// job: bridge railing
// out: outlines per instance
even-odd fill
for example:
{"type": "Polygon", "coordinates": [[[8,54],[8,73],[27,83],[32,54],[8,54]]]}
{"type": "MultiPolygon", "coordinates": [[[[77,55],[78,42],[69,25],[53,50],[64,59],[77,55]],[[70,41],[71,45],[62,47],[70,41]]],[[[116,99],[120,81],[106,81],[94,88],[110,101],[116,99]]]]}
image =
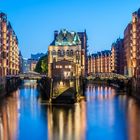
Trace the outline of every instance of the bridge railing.
{"type": "Polygon", "coordinates": [[[42,79],[40,78],[46,77],[46,75],[42,75],[37,73],[22,73],[24,74],[19,74],[19,77],[22,79],[42,79]]]}
{"type": "Polygon", "coordinates": [[[105,79],[112,78],[127,79],[127,76],[115,73],[93,73],[89,75],[88,78],[88,79],[93,78],[101,78],[105,79]]]}

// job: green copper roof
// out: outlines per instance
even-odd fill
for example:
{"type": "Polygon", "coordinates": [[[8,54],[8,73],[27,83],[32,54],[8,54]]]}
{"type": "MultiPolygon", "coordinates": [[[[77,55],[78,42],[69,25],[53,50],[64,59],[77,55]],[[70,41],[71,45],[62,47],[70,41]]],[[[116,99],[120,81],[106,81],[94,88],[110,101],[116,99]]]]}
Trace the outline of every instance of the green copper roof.
{"type": "Polygon", "coordinates": [[[69,46],[82,44],[81,43],[80,39],[77,33],[75,32],[68,32],[68,31],[64,29],[65,30],[61,30],[57,36],[55,41],[55,45],[58,46],[69,46]]]}

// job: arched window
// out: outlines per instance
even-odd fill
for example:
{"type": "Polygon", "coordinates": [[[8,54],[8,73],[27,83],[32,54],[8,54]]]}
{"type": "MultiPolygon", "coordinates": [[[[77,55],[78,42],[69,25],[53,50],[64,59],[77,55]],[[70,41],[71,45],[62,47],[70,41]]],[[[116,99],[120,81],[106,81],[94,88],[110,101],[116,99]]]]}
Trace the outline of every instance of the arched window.
{"type": "Polygon", "coordinates": [[[58,56],[61,56],[61,51],[59,49],[57,53],[58,53],[58,56]]]}
{"type": "Polygon", "coordinates": [[[70,55],[70,51],[68,49],[66,52],[67,57],[68,56],[70,55]]]}
{"type": "Polygon", "coordinates": [[[52,52],[52,55],[56,55],[56,51],[54,49],[52,52]]]}
{"type": "Polygon", "coordinates": [[[71,50],[70,53],[71,57],[73,54],[73,50],[71,50]]]}
{"type": "Polygon", "coordinates": [[[61,50],[61,56],[64,56],[65,55],[65,51],[63,50],[61,50]]]}

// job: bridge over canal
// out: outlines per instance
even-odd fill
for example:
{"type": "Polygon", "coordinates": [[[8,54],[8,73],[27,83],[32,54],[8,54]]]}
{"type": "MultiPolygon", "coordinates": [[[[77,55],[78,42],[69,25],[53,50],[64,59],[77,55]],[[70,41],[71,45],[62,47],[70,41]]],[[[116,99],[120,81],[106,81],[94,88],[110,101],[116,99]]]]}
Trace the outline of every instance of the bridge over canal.
{"type": "Polygon", "coordinates": [[[22,80],[38,80],[44,77],[46,77],[46,75],[42,75],[39,73],[31,71],[30,71],[26,73],[22,73],[18,75],[10,75],[6,76],[7,79],[18,78],[20,78],[22,80]]]}
{"type": "Polygon", "coordinates": [[[117,79],[115,78],[122,80],[126,80],[129,78],[127,76],[115,73],[92,73],[86,78],[89,80],[93,80],[97,78],[104,79],[108,79],[112,80],[113,79],[117,79]]]}

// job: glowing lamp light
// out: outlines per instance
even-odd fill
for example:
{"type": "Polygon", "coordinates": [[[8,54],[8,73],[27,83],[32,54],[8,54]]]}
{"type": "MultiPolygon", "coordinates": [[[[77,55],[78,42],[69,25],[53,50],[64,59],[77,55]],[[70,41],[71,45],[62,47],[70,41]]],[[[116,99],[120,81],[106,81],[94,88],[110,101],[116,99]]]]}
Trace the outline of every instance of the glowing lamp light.
{"type": "Polygon", "coordinates": [[[60,86],[63,86],[63,81],[60,81],[60,86]]]}

